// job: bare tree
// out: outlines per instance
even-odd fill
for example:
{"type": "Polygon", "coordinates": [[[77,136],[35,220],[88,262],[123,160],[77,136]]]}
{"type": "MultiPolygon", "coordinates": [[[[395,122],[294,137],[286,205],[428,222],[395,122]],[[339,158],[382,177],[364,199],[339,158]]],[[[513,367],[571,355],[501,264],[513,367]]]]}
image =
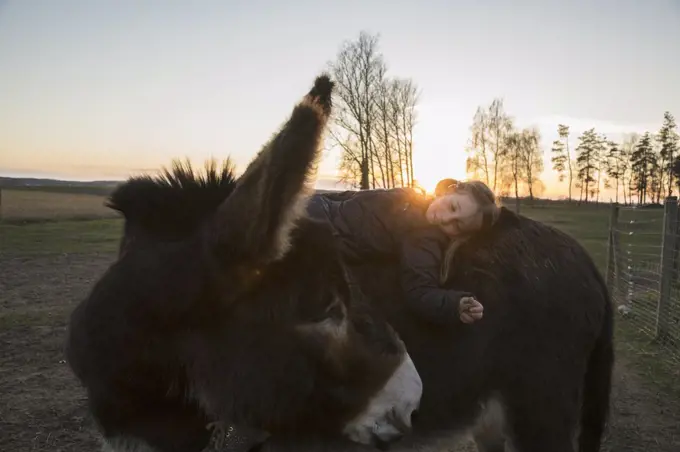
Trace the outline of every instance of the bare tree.
{"type": "Polygon", "coordinates": [[[503,100],[496,97],[488,107],[479,106],[473,118],[473,122],[470,128],[471,136],[467,150],[468,154],[466,162],[467,172],[483,178],[487,184],[491,186],[494,192],[500,192],[504,189],[500,185],[507,185],[507,180],[501,181],[506,164],[505,159],[508,149],[508,137],[512,131],[512,124],[511,119],[504,110],[503,100]]]}
{"type": "Polygon", "coordinates": [[[335,60],[330,66],[333,77],[337,85],[336,95],[339,99],[333,118],[336,129],[331,136],[342,149],[343,153],[350,153],[347,157],[343,156],[342,161],[346,167],[351,164],[359,166],[360,182],[360,189],[370,189],[372,172],[371,164],[373,155],[371,144],[371,139],[374,111],[374,94],[381,81],[380,78],[383,59],[378,50],[379,35],[373,36],[361,31],[359,38],[355,41],[348,41],[343,44],[335,60]],[[357,140],[359,144],[358,148],[342,146],[342,142],[357,140]]]}
{"type": "Polygon", "coordinates": [[[503,149],[505,148],[503,164],[500,169],[501,180],[511,180],[516,202],[516,212],[520,213],[520,199],[519,190],[520,182],[524,179],[523,175],[524,166],[522,162],[524,139],[521,132],[510,129],[510,133],[506,134],[504,138],[503,149]]]}
{"type": "Polygon", "coordinates": [[[399,95],[399,102],[397,110],[401,117],[403,141],[404,145],[406,165],[406,173],[409,187],[413,186],[414,175],[413,162],[413,130],[417,121],[415,108],[419,99],[419,92],[417,87],[411,79],[396,79],[395,84],[398,88],[396,91],[399,95]]]}
{"type": "Polygon", "coordinates": [[[523,179],[527,186],[530,201],[533,202],[534,198],[534,190],[540,183],[540,175],[544,169],[543,160],[543,152],[540,145],[541,136],[540,131],[536,128],[523,129],[521,133],[520,160],[523,169],[521,172],[523,179]]]}
{"type": "Polygon", "coordinates": [[[392,139],[390,117],[392,116],[390,98],[390,86],[389,81],[385,75],[387,67],[383,62],[380,69],[380,74],[381,82],[377,96],[377,105],[378,143],[379,153],[383,162],[386,172],[386,177],[383,177],[383,187],[388,188],[395,187],[396,185],[394,160],[395,152],[394,140],[392,139]]]}
{"type": "Polygon", "coordinates": [[[356,156],[360,154],[359,143],[355,140],[345,140],[342,145],[343,151],[341,154],[339,165],[340,175],[340,181],[354,189],[361,189],[360,184],[363,179],[361,172],[361,166],[357,164],[356,156]]]}
{"type": "Polygon", "coordinates": [[[488,115],[486,110],[480,106],[477,110],[473,119],[473,123],[470,128],[471,134],[472,135],[470,145],[467,151],[468,155],[466,162],[466,169],[468,173],[472,173],[475,178],[482,178],[487,185],[491,185],[490,179],[489,162],[490,159],[488,149],[488,115]]]}
{"type": "Polygon", "coordinates": [[[413,132],[416,122],[415,108],[419,98],[418,88],[411,79],[394,79],[387,76],[387,64],[378,49],[379,37],[362,32],[357,40],[344,42],[335,61],[330,64],[332,74],[337,84],[337,101],[330,138],[333,144],[342,150],[340,169],[342,179],[351,185],[364,189],[381,187],[388,188],[400,185],[413,186],[413,132]],[[358,181],[351,182],[356,177],[358,181]]]}
{"type": "Polygon", "coordinates": [[[508,143],[507,139],[512,132],[512,123],[510,118],[504,110],[503,99],[499,98],[495,98],[489,107],[488,112],[489,139],[493,160],[493,190],[496,190],[498,173],[503,164],[503,159],[508,151],[507,147],[508,143]]]}
{"type": "Polygon", "coordinates": [[[397,173],[399,177],[400,186],[407,186],[407,180],[404,176],[406,165],[406,158],[408,146],[404,143],[402,129],[403,121],[400,120],[401,92],[401,84],[398,80],[392,79],[388,82],[389,108],[390,135],[396,148],[396,163],[397,173]]]}

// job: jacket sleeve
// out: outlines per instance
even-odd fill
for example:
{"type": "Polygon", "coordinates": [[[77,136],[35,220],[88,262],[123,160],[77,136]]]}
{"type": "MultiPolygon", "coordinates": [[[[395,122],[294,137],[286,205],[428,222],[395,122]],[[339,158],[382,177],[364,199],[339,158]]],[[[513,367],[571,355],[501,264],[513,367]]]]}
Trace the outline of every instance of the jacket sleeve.
{"type": "Polygon", "coordinates": [[[403,242],[401,257],[401,282],[407,306],[416,314],[426,320],[439,325],[450,325],[461,323],[458,310],[460,299],[464,296],[472,296],[471,293],[446,289],[440,286],[440,271],[446,239],[439,231],[432,228],[424,228],[415,232],[403,242]]]}

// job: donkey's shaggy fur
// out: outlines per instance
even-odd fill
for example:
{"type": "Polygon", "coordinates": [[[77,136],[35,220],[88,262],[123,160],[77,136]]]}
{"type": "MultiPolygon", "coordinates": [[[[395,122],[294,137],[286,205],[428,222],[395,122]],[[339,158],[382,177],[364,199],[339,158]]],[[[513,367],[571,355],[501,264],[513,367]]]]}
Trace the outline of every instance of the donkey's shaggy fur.
{"type": "Polygon", "coordinates": [[[125,228],[118,258],[71,314],[66,353],[71,368],[87,390],[90,409],[107,443],[113,450],[200,451],[209,443],[209,425],[246,424],[286,438],[305,434],[333,438],[343,435],[363,443],[394,440],[400,434],[398,426],[410,424],[410,413],[417,408],[422,390],[420,379],[398,336],[351,288],[328,226],[306,218],[304,209],[321,139],[331,107],[332,81],[321,75],[278,134],[265,146],[238,180],[229,161],[221,170],[212,162],[202,176],[180,163],[156,177],[133,177],[114,192],[108,205],[125,215],[125,228]]]}

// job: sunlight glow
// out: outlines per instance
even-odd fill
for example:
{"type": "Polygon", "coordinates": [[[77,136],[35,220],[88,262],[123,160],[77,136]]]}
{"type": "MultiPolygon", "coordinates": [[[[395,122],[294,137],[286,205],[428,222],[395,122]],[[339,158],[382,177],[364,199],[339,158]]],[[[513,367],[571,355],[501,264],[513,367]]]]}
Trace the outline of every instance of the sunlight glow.
{"type": "MultiPolygon", "coordinates": [[[[385,58],[390,76],[413,78],[420,91],[413,137],[414,178],[430,193],[442,178],[466,179],[466,147],[475,110],[500,96],[517,127],[538,126],[542,136],[544,197],[562,197],[567,189],[552,169],[550,149],[560,122],[571,126],[570,149],[576,149],[579,134],[591,127],[618,142],[626,132],[658,131],[665,109],[677,114],[680,60],[666,57],[679,54],[680,32],[677,11],[668,1],[664,11],[652,2],[623,2],[617,8],[617,20],[608,22],[608,8],[594,8],[591,22],[578,19],[587,2],[569,2],[556,17],[550,7],[531,9],[531,14],[519,13],[512,6],[493,8],[471,3],[463,8],[440,2],[425,9],[413,3],[395,8],[395,14],[407,21],[417,17],[418,26],[403,28],[402,21],[384,13],[384,5],[362,6],[362,15],[346,4],[311,4],[296,9],[277,3],[250,2],[235,9],[229,2],[175,3],[158,8],[158,2],[70,2],[83,4],[70,9],[49,1],[36,10],[27,2],[0,2],[0,125],[0,175],[21,174],[83,180],[119,180],[141,172],[153,172],[177,158],[187,157],[200,166],[206,159],[231,157],[240,173],[308,88],[312,77],[327,68],[343,41],[356,38],[361,30],[380,33],[380,52],[385,58]],[[554,61],[556,47],[566,55],[581,55],[583,65],[566,65],[558,71],[545,71],[554,61]],[[490,48],[501,39],[507,48],[526,49],[530,42],[531,52],[499,52],[491,58],[479,49],[490,48]],[[646,64],[632,66],[626,55],[646,55],[646,64]],[[482,22],[488,31],[469,40],[482,22]],[[554,21],[549,30],[532,25],[554,21]],[[604,73],[600,64],[603,55],[609,56],[604,73]],[[558,30],[580,30],[566,35],[558,30]]],[[[348,189],[338,179],[339,151],[326,150],[319,163],[319,188],[348,189]]]]}

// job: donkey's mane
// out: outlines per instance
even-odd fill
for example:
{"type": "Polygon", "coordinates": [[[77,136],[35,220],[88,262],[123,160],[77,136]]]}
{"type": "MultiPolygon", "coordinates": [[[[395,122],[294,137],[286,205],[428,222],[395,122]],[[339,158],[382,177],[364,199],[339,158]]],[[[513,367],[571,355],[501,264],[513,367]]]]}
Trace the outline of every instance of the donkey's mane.
{"type": "Polygon", "coordinates": [[[150,233],[165,236],[182,236],[190,233],[224,201],[234,190],[237,179],[232,161],[228,157],[218,169],[217,161],[213,159],[207,161],[203,173],[195,172],[189,161],[183,162],[174,159],[170,169],[164,167],[157,176],[148,175],[134,176],[116,188],[105,205],[122,213],[128,223],[135,223],[150,233]]]}

